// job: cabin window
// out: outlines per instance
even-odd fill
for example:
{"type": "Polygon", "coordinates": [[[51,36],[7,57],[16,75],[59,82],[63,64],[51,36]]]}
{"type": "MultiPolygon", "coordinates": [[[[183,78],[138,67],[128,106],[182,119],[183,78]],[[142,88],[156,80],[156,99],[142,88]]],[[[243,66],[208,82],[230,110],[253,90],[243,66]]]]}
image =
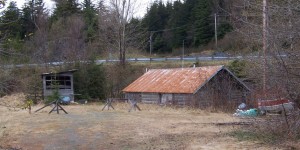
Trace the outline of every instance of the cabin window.
{"type": "Polygon", "coordinates": [[[57,89],[55,88],[62,89],[71,89],[71,77],[69,76],[58,76],[52,75],[54,76],[47,76],[45,77],[46,81],[46,89],[57,89]]]}

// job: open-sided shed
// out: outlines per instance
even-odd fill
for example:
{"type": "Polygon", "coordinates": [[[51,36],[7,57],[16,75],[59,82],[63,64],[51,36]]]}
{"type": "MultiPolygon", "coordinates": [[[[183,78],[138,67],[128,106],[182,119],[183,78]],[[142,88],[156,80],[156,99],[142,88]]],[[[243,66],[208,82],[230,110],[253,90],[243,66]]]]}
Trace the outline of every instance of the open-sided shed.
{"type": "Polygon", "coordinates": [[[51,95],[52,95],[54,90],[58,90],[60,96],[70,98],[71,101],[74,101],[74,96],[73,77],[73,73],[78,70],[74,69],[74,70],[70,70],[62,72],[54,73],[44,73],[42,74],[43,86],[43,96],[46,98],[51,95]]]}
{"type": "Polygon", "coordinates": [[[246,85],[224,66],[209,66],[205,67],[186,68],[164,69],[154,69],[150,70],[136,80],[125,88],[123,90],[127,99],[134,99],[140,102],[146,103],[165,104],[186,105],[196,107],[205,107],[215,105],[236,105],[247,100],[250,94],[250,89],[246,85]]]}

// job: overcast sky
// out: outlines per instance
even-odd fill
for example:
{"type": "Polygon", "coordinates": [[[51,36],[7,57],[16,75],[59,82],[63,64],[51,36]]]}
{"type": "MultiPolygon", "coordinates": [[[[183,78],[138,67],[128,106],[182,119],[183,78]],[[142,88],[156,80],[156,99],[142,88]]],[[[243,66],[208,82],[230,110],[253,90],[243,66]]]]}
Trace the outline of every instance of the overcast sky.
{"type": "MultiPolygon", "coordinates": [[[[147,5],[148,6],[155,0],[137,0],[137,7],[138,5],[137,11],[135,15],[136,16],[142,17],[146,12],[147,5]]],[[[45,4],[45,6],[49,9],[53,8],[55,5],[55,3],[51,0],[44,0],[45,4]]],[[[8,5],[10,1],[16,1],[19,8],[21,8],[23,5],[25,1],[29,1],[27,0],[8,0],[7,3],[8,5]]],[[[166,2],[167,1],[174,1],[172,0],[162,0],[166,2]]],[[[84,0],[79,0],[77,1],[81,2],[84,0]]],[[[99,0],[91,0],[96,2],[99,0]]],[[[104,0],[107,1],[109,0],[104,0]]]]}

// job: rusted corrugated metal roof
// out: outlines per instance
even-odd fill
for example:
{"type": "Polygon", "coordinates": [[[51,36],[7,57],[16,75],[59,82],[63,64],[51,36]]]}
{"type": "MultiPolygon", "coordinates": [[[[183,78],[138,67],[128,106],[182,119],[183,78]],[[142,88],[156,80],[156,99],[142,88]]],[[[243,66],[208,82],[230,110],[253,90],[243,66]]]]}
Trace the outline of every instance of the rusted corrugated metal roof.
{"type": "Polygon", "coordinates": [[[136,80],[124,89],[123,88],[123,92],[132,92],[155,93],[193,93],[206,83],[213,76],[223,68],[223,66],[208,66],[206,67],[187,68],[165,69],[154,69],[150,70],[136,80]]]}
{"type": "Polygon", "coordinates": [[[50,75],[61,74],[69,73],[73,73],[79,70],[77,69],[73,69],[71,70],[60,72],[55,73],[53,72],[47,73],[43,73],[42,76],[46,75],[50,75]]]}

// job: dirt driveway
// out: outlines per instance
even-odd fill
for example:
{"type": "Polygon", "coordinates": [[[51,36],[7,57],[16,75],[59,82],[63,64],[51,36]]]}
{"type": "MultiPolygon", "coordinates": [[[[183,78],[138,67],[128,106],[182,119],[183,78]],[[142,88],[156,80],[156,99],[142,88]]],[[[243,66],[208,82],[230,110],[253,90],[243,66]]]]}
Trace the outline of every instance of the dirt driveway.
{"type": "MultiPolygon", "coordinates": [[[[128,112],[128,104],[116,104],[116,110],[109,110],[101,111],[103,106],[97,105],[77,105],[63,106],[70,114],[59,114],[53,113],[49,115],[50,107],[46,108],[39,112],[29,115],[25,110],[17,111],[7,111],[6,108],[0,107],[0,146],[3,148],[9,148],[35,150],[43,149],[47,150],[88,149],[96,149],[129,150],[134,149],[138,150],[145,149],[198,149],[274,149],[273,148],[259,143],[240,141],[229,136],[226,134],[238,126],[229,125],[221,126],[215,124],[230,122],[239,122],[240,120],[231,116],[230,114],[216,113],[210,113],[198,110],[177,109],[165,108],[146,105],[139,106],[144,110],[139,111],[128,112]]],[[[42,106],[35,106],[33,110],[37,109],[42,106]]]]}

